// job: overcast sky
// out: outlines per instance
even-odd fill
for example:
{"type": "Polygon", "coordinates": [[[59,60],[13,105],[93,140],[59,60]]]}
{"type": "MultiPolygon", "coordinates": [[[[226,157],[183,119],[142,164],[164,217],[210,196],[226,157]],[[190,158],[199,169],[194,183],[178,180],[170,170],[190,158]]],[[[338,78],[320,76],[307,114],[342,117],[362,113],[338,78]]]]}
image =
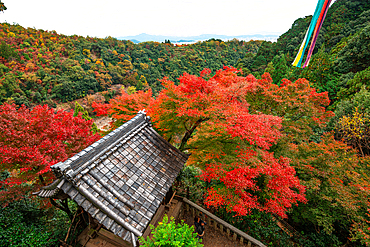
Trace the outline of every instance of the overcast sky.
{"type": "Polygon", "coordinates": [[[297,18],[313,14],[318,0],[129,0],[46,0],[2,0],[8,9],[0,15],[0,22],[17,23],[25,27],[32,27],[49,31],[54,30],[61,34],[71,35],[75,34],[103,38],[109,36],[116,37],[134,35],[142,33],[157,35],[164,35],[185,36],[205,34],[236,35],[257,34],[282,34],[288,30],[297,18]]]}

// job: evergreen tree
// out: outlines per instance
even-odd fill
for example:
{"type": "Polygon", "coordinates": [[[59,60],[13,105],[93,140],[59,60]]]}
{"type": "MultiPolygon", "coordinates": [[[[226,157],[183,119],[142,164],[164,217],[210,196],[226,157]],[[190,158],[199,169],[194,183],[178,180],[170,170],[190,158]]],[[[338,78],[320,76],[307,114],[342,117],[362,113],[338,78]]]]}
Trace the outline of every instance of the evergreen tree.
{"type": "Polygon", "coordinates": [[[261,72],[266,68],[267,64],[267,60],[261,55],[257,57],[256,58],[253,63],[251,67],[252,71],[261,71],[261,72]]]}
{"type": "Polygon", "coordinates": [[[265,68],[265,73],[269,73],[271,76],[273,74],[275,70],[273,62],[269,62],[266,69],[265,68]]]}
{"type": "Polygon", "coordinates": [[[308,67],[303,70],[302,76],[310,81],[314,87],[318,89],[321,92],[328,92],[330,100],[335,100],[337,92],[339,89],[337,85],[339,78],[339,74],[334,71],[334,66],[333,61],[328,53],[325,52],[324,46],[318,53],[313,56],[308,67]]]}
{"type": "MultiPolygon", "coordinates": [[[[73,117],[77,117],[81,112],[81,117],[87,121],[92,119],[89,115],[87,111],[76,101],[75,103],[75,107],[73,117]]],[[[93,132],[93,134],[97,133],[99,130],[96,124],[93,122],[91,129],[93,132]]]]}
{"type": "Polygon", "coordinates": [[[370,88],[370,67],[366,69],[355,74],[354,78],[347,81],[347,83],[346,87],[341,89],[338,94],[339,99],[349,99],[351,98],[363,88],[366,88],[368,91],[370,88]]]}
{"type": "Polygon", "coordinates": [[[286,75],[289,69],[286,63],[285,55],[280,55],[282,56],[275,56],[275,57],[272,62],[274,67],[274,70],[272,74],[271,72],[271,76],[272,78],[274,83],[280,85],[283,78],[286,78],[286,75]]]}

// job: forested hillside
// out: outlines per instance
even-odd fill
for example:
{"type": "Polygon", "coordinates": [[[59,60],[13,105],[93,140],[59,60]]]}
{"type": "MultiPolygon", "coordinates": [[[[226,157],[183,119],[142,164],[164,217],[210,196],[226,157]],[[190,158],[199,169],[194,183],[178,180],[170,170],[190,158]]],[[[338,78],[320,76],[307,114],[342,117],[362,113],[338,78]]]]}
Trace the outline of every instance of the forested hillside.
{"type": "MultiPolygon", "coordinates": [[[[113,84],[136,87],[109,100],[92,103],[97,115],[107,115],[113,119],[109,130],[117,128],[145,107],[156,130],[172,144],[181,150],[192,154],[176,182],[178,193],[213,211],[216,215],[269,246],[370,246],[370,0],[338,0],[330,7],[309,65],[303,69],[291,66],[313,16],[297,19],[286,33],[282,34],[276,42],[251,41],[247,42],[235,40],[225,42],[214,39],[190,45],[178,46],[169,43],[146,42],[137,44],[108,37],[104,39],[78,36],[65,36],[52,31],[38,30],[5,23],[0,24],[0,151],[0,198],[2,203],[11,205],[6,208],[7,214],[0,214],[0,244],[15,240],[23,243],[23,235],[6,226],[9,219],[14,219],[18,208],[29,208],[22,202],[14,202],[36,188],[43,186],[44,180],[53,180],[49,166],[79,151],[71,148],[81,148],[100,136],[90,131],[92,120],[80,105],[76,104],[75,114],[54,111],[47,106],[34,106],[46,104],[52,107],[61,102],[69,102],[97,92],[106,91],[113,84]],[[276,219],[286,221],[290,226],[283,230],[277,226],[276,219]],[[74,129],[68,125],[76,121],[74,129]],[[63,150],[51,152],[53,147],[63,150]],[[59,151],[63,156],[54,157],[59,151]]],[[[55,232],[43,242],[54,242],[61,233],[55,232]]],[[[43,231],[30,230],[19,216],[20,225],[30,233],[43,231]]],[[[46,203],[33,198],[33,208],[46,203]]],[[[43,224],[33,222],[38,228],[43,224]]]]}
{"type": "Polygon", "coordinates": [[[298,19],[294,22],[290,30],[280,36],[277,42],[263,42],[255,57],[247,56],[238,64],[238,68],[248,69],[257,77],[265,71],[271,73],[275,83],[279,84],[282,78],[294,80],[301,77],[306,78],[317,88],[321,91],[328,91],[332,103],[337,103],[338,100],[354,96],[355,92],[359,92],[363,84],[369,86],[369,82],[365,80],[367,73],[367,69],[370,65],[369,55],[370,51],[369,31],[370,27],[370,0],[365,0],[361,1],[337,0],[329,9],[328,13],[317,41],[313,56],[308,67],[304,69],[296,68],[290,65],[296,55],[311,20],[312,16],[298,19]]]}
{"type": "Polygon", "coordinates": [[[255,41],[245,42],[236,40],[225,42],[218,40],[211,40],[187,46],[175,46],[169,43],[148,42],[135,44],[130,41],[121,41],[111,37],[103,39],[77,36],[67,36],[58,34],[54,31],[39,30],[3,23],[0,27],[0,77],[0,103],[11,100],[19,105],[24,104],[28,106],[46,103],[52,106],[59,101],[65,102],[80,98],[92,93],[105,90],[112,84],[122,84],[126,86],[134,86],[138,89],[142,89],[147,84],[155,91],[159,90],[161,86],[158,80],[167,77],[175,80],[185,72],[197,74],[205,67],[215,70],[219,69],[226,65],[232,66],[247,53],[256,53],[262,41],[255,41]]]}

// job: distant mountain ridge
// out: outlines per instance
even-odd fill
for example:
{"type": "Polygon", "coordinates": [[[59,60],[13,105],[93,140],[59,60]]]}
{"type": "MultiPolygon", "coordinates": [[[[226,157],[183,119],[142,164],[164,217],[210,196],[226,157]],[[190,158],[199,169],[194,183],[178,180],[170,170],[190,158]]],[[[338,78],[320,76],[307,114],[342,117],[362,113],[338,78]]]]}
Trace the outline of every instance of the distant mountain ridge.
{"type": "Polygon", "coordinates": [[[130,40],[135,43],[137,43],[149,41],[164,42],[165,40],[169,40],[174,43],[179,42],[179,43],[184,42],[192,42],[208,40],[214,38],[214,39],[229,40],[236,38],[237,39],[249,41],[250,40],[259,40],[276,41],[279,35],[275,34],[265,34],[267,35],[261,34],[246,35],[230,36],[226,35],[208,34],[204,34],[196,36],[172,36],[156,35],[152,35],[144,33],[137,35],[133,36],[129,36],[117,37],[117,39],[122,40],[130,40]]]}

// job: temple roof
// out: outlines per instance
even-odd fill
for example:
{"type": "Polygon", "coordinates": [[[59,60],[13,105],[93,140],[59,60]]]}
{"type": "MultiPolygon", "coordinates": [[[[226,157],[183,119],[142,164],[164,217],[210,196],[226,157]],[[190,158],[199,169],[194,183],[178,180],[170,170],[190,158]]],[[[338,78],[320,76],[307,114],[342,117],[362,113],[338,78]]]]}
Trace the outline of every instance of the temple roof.
{"type": "Polygon", "coordinates": [[[51,167],[57,178],[54,182],[34,194],[43,197],[60,198],[66,194],[112,232],[127,241],[142,235],[159,206],[189,156],[181,152],[166,141],[152,128],[150,118],[141,110],[135,117],[106,136],[69,159],[51,167]]]}

